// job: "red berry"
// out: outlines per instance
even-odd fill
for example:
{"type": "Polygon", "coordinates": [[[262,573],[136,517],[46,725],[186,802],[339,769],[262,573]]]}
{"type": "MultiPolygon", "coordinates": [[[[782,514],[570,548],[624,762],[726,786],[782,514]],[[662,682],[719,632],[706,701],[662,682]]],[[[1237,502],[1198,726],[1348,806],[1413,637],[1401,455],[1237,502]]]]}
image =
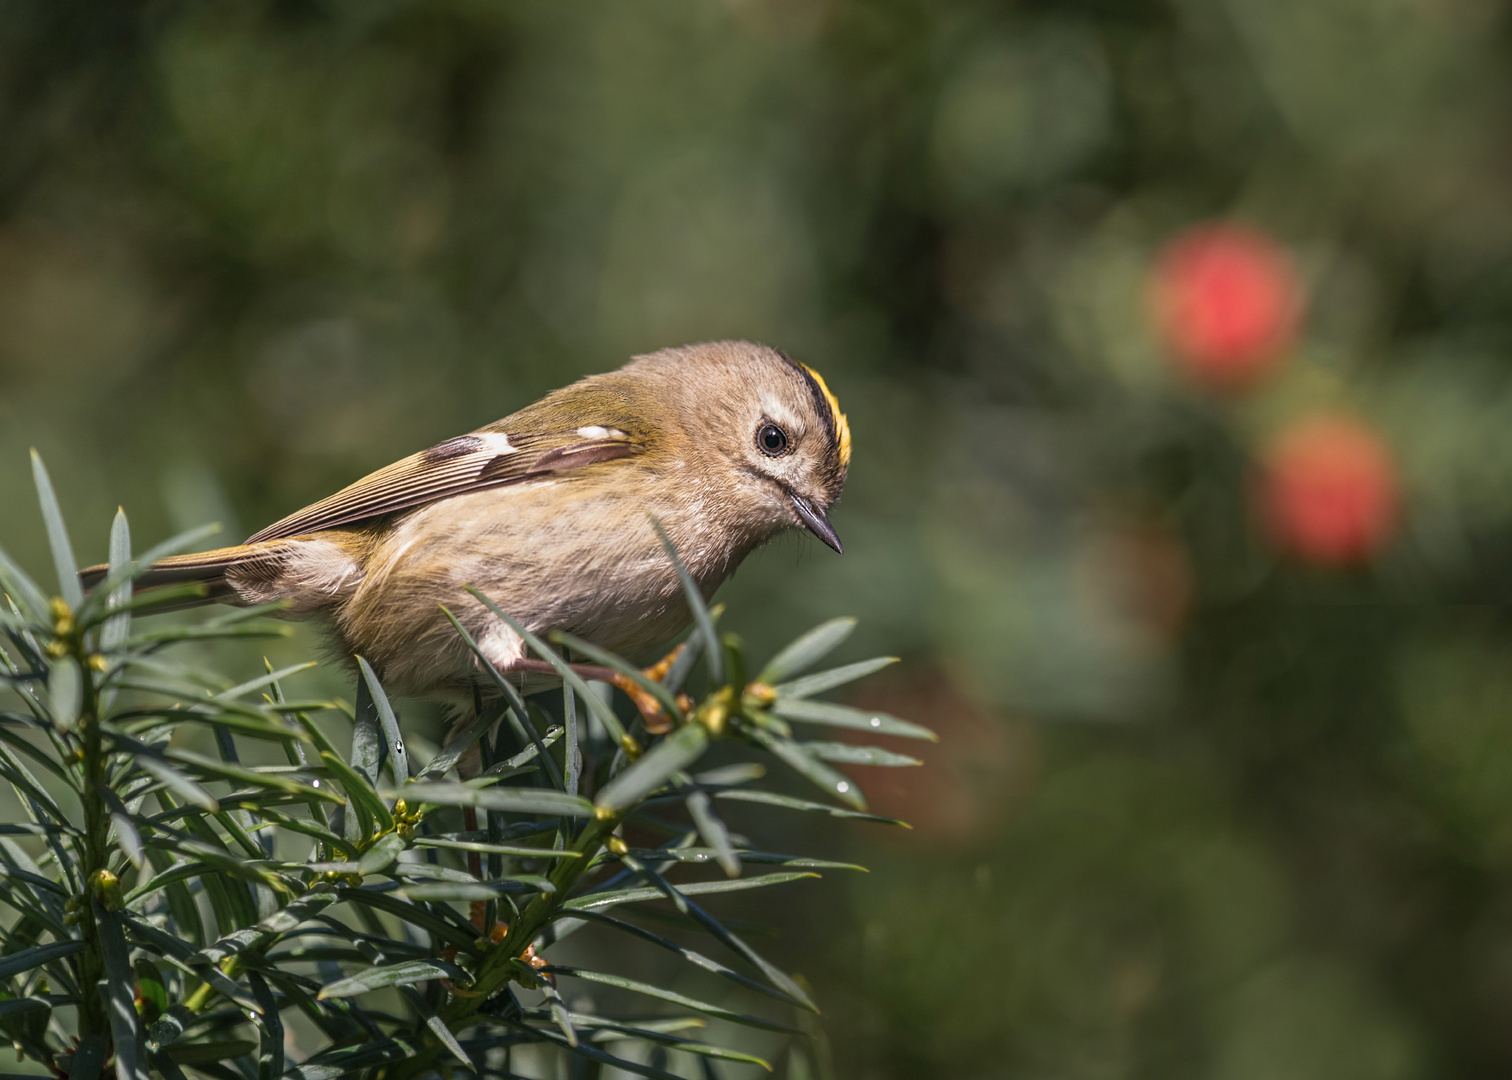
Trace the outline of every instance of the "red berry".
{"type": "Polygon", "coordinates": [[[1396,470],[1389,450],[1371,427],[1348,417],[1323,415],[1302,420],[1281,433],[1265,454],[1259,491],[1260,513],[1268,534],[1280,549],[1306,563],[1336,565],[1360,562],[1382,547],[1393,531],[1397,517],[1399,496],[1396,470]]]}
{"type": "Polygon", "coordinates": [[[1302,289],[1296,270],[1285,251],[1260,231],[1232,223],[1214,223],[1193,228],[1170,242],[1156,260],[1151,282],[1151,308],[1157,331],[1177,366],[1197,383],[1213,389],[1234,390],[1248,387],[1274,370],[1293,341],[1303,309],[1302,289]]]}

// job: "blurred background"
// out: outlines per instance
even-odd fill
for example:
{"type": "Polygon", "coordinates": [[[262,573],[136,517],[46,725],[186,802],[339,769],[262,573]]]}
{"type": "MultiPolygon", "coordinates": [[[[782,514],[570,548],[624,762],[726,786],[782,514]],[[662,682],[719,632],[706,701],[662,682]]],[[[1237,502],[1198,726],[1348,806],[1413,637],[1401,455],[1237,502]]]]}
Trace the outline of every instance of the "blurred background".
{"type": "MultiPolygon", "coordinates": [[[[666,0],[657,4],[380,0],[9,2],[0,14],[0,543],[40,575],[48,565],[25,449],[39,447],[61,492],[82,558],[102,558],[111,514],[124,504],[139,544],[212,519],[237,538],[393,459],[511,412],[547,390],[666,344],[745,336],[781,347],[823,372],[851,415],[856,456],[837,522],[843,558],[796,534],[752,558],[720,595],[758,655],[823,617],[860,616],[849,654],[898,653],[906,662],[861,690],[863,700],[940,730],[921,770],[856,770],[877,809],[912,820],[911,833],[862,824],[796,837],[768,816],[742,823],[771,850],[828,848],[874,868],[747,906],[781,931],[770,949],[816,985],[837,1077],[1380,1079],[1503,1076],[1512,1065],[1512,489],[1512,13],[1498,0],[666,0]]],[[[250,677],[262,663],[252,648],[226,660],[250,677]]]]}

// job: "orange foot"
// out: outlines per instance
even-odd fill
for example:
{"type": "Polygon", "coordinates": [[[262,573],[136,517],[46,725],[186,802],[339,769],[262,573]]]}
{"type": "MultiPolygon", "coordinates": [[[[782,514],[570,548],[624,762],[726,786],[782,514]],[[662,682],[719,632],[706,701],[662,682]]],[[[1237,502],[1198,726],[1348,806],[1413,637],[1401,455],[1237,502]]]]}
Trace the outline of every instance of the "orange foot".
{"type": "MultiPolygon", "coordinates": [[[[643,690],[634,680],[609,668],[590,664],[574,663],[570,666],[584,678],[607,682],[625,692],[636,706],[645,720],[648,731],[653,734],[663,734],[672,729],[671,719],[665,715],[660,705],[653,696],[643,690]]],[[[505,670],[510,673],[536,673],[554,675],[556,670],[544,660],[522,659],[513,663],[505,670]]],[[[684,646],[679,645],[660,661],[642,671],[647,678],[659,682],[663,679],[684,646]]],[[[692,699],[684,695],[678,695],[678,704],[685,711],[693,706],[692,699]]]]}
{"type": "MultiPolygon", "coordinates": [[[[614,672],[609,681],[629,697],[643,717],[648,734],[664,734],[672,729],[672,721],[655,697],[641,687],[628,676],[614,672]]],[[[651,681],[661,683],[686,645],[680,644],[658,662],[644,669],[642,674],[651,681]]],[[[692,708],[693,702],[687,695],[679,694],[677,700],[679,707],[685,712],[692,708]]]]}

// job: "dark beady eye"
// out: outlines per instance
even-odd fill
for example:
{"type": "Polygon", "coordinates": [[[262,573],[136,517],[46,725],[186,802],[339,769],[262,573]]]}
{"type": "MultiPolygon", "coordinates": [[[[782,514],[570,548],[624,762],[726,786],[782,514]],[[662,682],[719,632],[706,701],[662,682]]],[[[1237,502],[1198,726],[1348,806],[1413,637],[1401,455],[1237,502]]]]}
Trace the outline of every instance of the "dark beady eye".
{"type": "Polygon", "coordinates": [[[788,438],[785,432],[775,424],[769,422],[763,424],[758,430],[756,439],[758,447],[766,454],[774,457],[782,455],[788,449],[788,438]]]}

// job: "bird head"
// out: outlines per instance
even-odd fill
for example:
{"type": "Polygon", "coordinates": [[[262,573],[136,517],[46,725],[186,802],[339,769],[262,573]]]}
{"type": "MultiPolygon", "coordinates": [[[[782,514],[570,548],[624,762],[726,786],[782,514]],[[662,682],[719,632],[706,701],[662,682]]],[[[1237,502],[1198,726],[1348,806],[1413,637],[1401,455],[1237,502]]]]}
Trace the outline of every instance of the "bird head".
{"type": "Polygon", "coordinates": [[[718,484],[727,502],[732,500],[746,530],[758,541],[788,526],[804,526],[839,553],[843,546],[826,516],[843,489],[850,458],[850,434],[846,418],[824,380],[814,370],[771,348],[742,341],[723,341],[673,348],[636,358],[625,371],[652,379],[670,408],[703,474],[697,482],[718,484]]]}

